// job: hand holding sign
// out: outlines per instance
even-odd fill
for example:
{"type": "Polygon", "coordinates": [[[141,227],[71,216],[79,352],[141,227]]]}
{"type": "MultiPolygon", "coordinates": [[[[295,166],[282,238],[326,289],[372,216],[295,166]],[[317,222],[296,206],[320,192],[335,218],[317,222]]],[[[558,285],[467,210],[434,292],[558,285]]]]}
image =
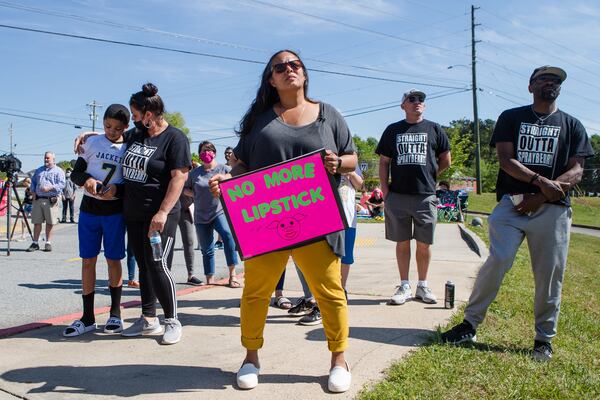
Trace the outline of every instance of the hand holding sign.
{"type": "Polygon", "coordinates": [[[230,178],[231,178],[231,175],[227,174],[217,174],[215,175],[209,179],[209,189],[213,196],[217,198],[221,196],[220,181],[230,178]]]}
{"type": "Polygon", "coordinates": [[[318,240],[331,233],[345,229],[347,225],[340,201],[336,183],[331,173],[336,173],[339,159],[333,152],[316,151],[297,158],[222,181],[223,176],[215,176],[208,182],[213,195],[219,196],[237,244],[237,248],[243,259],[274,251],[295,247],[318,240]]]}
{"type": "Polygon", "coordinates": [[[338,157],[335,153],[330,150],[325,150],[324,165],[327,170],[330,174],[335,175],[338,171],[338,170],[341,165],[341,157],[338,157]]]}

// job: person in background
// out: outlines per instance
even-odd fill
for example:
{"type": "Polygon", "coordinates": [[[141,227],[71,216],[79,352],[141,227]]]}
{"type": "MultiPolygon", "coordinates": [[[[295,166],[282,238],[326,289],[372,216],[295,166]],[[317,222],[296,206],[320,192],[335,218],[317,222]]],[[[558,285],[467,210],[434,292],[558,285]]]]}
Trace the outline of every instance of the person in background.
{"type": "Polygon", "coordinates": [[[534,360],[544,362],[551,360],[553,353],[552,341],[557,332],[564,273],[566,268],[572,218],[572,212],[569,191],[582,180],[585,159],[594,155],[587,132],[580,121],[558,108],[556,102],[567,75],[563,68],[543,66],[534,70],[530,77],[528,89],[533,98],[533,103],[504,111],[497,120],[490,143],[496,150],[500,166],[497,179],[496,196],[498,203],[489,218],[489,256],[478,272],[468,303],[464,311],[464,321],[441,335],[442,341],[453,344],[476,341],[476,329],[484,320],[488,308],[497,295],[505,275],[512,266],[518,249],[526,237],[530,257],[535,289],[534,303],[535,333],[532,356],[534,360]]]}
{"type": "Polygon", "coordinates": [[[192,197],[187,196],[182,191],[182,195],[180,196],[181,210],[180,218],[178,224],[181,237],[184,256],[188,276],[187,283],[198,287],[204,283],[194,275],[194,236],[197,236],[196,230],[194,224],[193,211],[194,213],[194,201],[192,197]]]}
{"type": "Polygon", "coordinates": [[[45,227],[46,241],[44,250],[48,252],[52,251],[52,246],[51,241],[53,228],[59,217],[59,211],[58,200],[65,185],[65,174],[63,170],[55,164],[55,156],[53,152],[47,151],[44,155],[44,165],[36,169],[31,184],[31,190],[33,195],[32,220],[34,225],[33,242],[26,251],[31,252],[36,251],[40,249],[38,242],[41,232],[43,223],[45,222],[45,227]]]}
{"type": "Polygon", "coordinates": [[[437,298],[428,286],[427,276],[431,259],[431,250],[437,218],[436,178],[451,165],[451,157],[449,140],[442,127],[437,123],[424,119],[426,93],[412,88],[403,95],[401,107],[405,115],[404,119],[391,124],[385,129],[375,151],[379,156],[379,177],[385,203],[385,223],[386,239],[396,242],[396,257],[400,278],[400,282],[390,300],[391,305],[400,305],[412,298],[409,276],[411,252],[411,240],[415,238],[418,279],[415,297],[426,303],[432,304],[437,302],[437,298]]]}
{"type": "Polygon", "coordinates": [[[370,215],[374,218],[381,217],[383,213],[385,204],[383,192],[379,188],[375,188],[370,196],[366,202],[366,205],[369,211],[370,215]]]}
{"type": "Polygon", "coordinates": [[[230,167],[218,163],[216,159],[216,149],[213,143],[204,140],[199,146],[198,151],[202,166],[190,172],[183,194],[194,201],[194,221],[201,248],[206,284],[213,284],[215,271],[214,240],[214,231],[218,232],[224,240],[224,248],[226,261],[229,269],[229,279],[228,286],[232,288],[238,288],[242,286],[235,276],[235,268],[239,261],[235,248],[235,243],[220,201],[211,194],[208,184],[209,179],[217,174],[224,174],[230,172],[230,167]]]}
{"type": "Polygon", "coordinates": [[[81,203],[78,228],[79,254],[82,260],[82,289],[83,315],[63,330],[63,337],[74,337],[96,330],[96,323],[94,309],[97,258],[103,246],[108,267],[109,285],[111,300],[110,314],[104,328],[104,333],[120,333],[123,329],[120,306],[122,291],[122,268],[121,261],[125,256],[125,223],[123,217],[123,201],[122,196],[107,195],[109,185],[120,185],[123,181],[121,163],[125,150],[123,134],[129,125],[130,113],[124,105],[112,104],[107,108],[103,119],[104,135],[90,136],[82,147],[82,151],[76,162],[71,176],[69,169],[70,182],[84,188],[84,195],[81,203]]]}
{"type": "Polygon", "coordinates": [[[76,186],[74,182],[70,179],[72,171],[72,168],[67,168],[65,173],[66,179],[65,187],[63,188],[61,196],[62,204],[62,218],[61,223],[67,223],[67,208],[69,208],[70,223],[75,223],[74,216],[74,205],[76,194],[76,186]]]}
{"type": "Polygon", "coordinates": [[[160,322],[156,315],[156,299],[160,302],[165,317],[164,321],[165,327],[161,343],[167,345],[178,343],[182,336],[182,326],[177,317],[177,304],[175,283],[170,271],[173,257],[173,244],[180,214],[179,198],[191,167],[191,157],[188,139],[182,131],[170,125],[164,118],[165,106],[156,86],[151,83],[143,84],[142,90],[132,95],[129,103],[135,130],[125,132],[127,147],[122,163],[124,183],[124,215],[127,227],[128,235],[139,269],[142,316],[122,332],[122,336],[129,337],[160,333],[162,329],[160,322]],[[157,231],[160,235],[162,251],[158,259],[154,256],[150,239],[157,231]]]}

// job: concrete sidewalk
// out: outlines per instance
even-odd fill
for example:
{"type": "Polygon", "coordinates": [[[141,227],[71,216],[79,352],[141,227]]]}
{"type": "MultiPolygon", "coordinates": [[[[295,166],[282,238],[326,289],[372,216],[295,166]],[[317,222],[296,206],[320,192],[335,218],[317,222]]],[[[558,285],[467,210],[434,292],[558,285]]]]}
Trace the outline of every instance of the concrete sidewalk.
{"type": "MultiPolygon", "coordinates": [[[[261,352],[261,373],[258,387],[250,391],[240,391],[235,385],[235,374],[245,354],[240,342],[239,321],[239,296],[242,291],[219,286],[196,291],[179,297],[179,316],[184,327],[184,337],[178,345],[160,346],[160,335],[129,339],[97,333],[87,334],[75,339],[65,339],[60,335],[64,325],[33,330],[0,340],[0,400],[17,398],[36,399],[78,399],[136,397],[148,399],[276,399],[307,399],[328,398],[327,381],[330,354],[327,349],[322,326],[302,327],[282,309],[270,308],[265,334],[265,345],[261,352]]],[[[435,306],[412,301],[400,306],[390,306],[386,304],[399,282],[394,253],[394,244],[385,240],[383,224],[359,224],[356,253],[356,263],[352,268],[348,284],[349,294],[350,340],[347,356],[354,377],[351,390],[335,398],[353,398],[363,387],[382,378],[382,373],[390,364],[424,342],[436,327],[448,319],[453,311],[443,309],[443,290],[445,281],[451,278],[456,284],[457,301],[466,301],[477,270],[483,260],[468,247],[455,224],[438,224],[429,279],[430,286],[440,301],[435,306]]],[[[289,297],[301,297],[301,290],[292,263],[289,263],[285,294],[289,297]]],[[[123,318],[129,323],[139,316],[139,308],[123,309],[123,318]]],[[[483,243],[476,238],[483,257],[487,254],[483,243]]],[[[99,315],[96,320],[103,323],[108,315],[99,315]]],[[[416,278],[416,268],[413,264],[410,277],[416,278]]]]}

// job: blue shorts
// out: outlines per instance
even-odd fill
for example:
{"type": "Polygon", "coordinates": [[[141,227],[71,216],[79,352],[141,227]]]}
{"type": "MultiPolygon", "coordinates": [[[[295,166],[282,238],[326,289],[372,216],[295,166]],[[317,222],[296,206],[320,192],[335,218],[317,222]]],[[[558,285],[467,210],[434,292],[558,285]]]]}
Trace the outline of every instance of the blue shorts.
{"type": "Polygon", "coordinates": [[[350,265],[354,263],[353,251],[355,243],[356,235],[356,228],[349,228],[345,230],[345,256],[341,258],[341,263],[344,264],[350,265]]]}
{"type": "Polygon", "coordinates": [[[105,216],[94,215],[86,212],[80,211],[78,226],[79,244],[79,254],[81,258],[95,258],[100,252],[102,242],[103,240],[105,258],[113,260],[122,260],[125,256],[125,225],[123,217],[121,213],[105,216]]]}

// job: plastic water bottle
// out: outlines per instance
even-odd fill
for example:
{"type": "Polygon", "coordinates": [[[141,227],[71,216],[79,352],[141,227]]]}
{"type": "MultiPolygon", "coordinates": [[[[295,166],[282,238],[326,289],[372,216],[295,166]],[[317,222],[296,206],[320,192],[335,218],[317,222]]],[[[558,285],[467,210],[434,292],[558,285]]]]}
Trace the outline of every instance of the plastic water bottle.
{"type": "Polygon", "coordinates": [[[447,281],[445,285],[445,308],[448,309],[452,309],[454,308],[455,296],[455,286],[453,282],[451,281],[447,281]]]}
{"type": "Polygon", "coordinates": [[[157,231],[153,231],[149,239],[152,250],[152,253],[154,261],[161,261],[162,259],[163,250],[161,237],[159,232],[157,231]]]}

